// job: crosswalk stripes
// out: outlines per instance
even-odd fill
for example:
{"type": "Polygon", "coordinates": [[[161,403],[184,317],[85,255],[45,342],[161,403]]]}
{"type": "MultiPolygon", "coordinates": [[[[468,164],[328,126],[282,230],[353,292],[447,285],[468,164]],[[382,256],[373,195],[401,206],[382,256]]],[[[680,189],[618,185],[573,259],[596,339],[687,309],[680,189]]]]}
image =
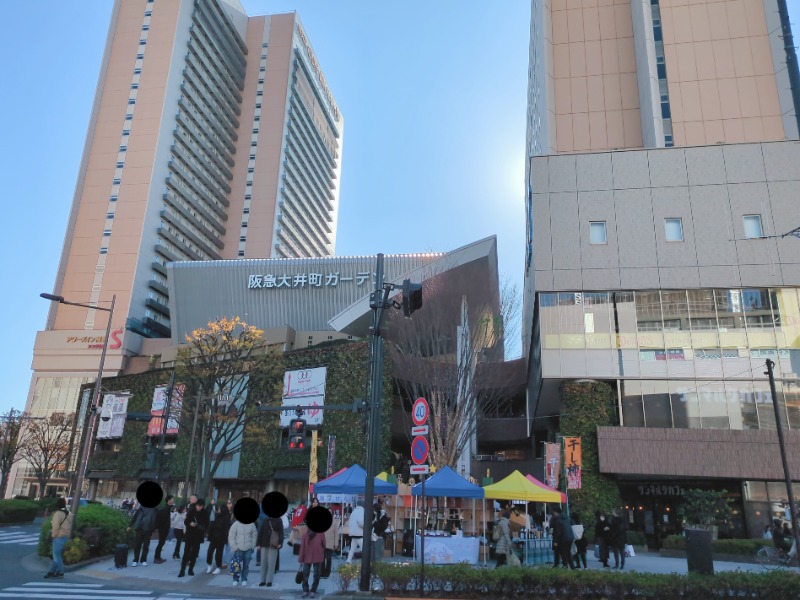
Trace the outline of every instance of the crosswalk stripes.
{"type": "Polygon", "coordinates": [[[39,535],[38,532],[30,533],[21,530],[15,531],[4,530],[4,531],[0,533],[0,544],[15,544],[29,546],[34,546],[38,544],[39,535]]]}
{"type": "MultiPolygon", "coordinates": [[[[63,582],[30,582],[22,585],[0,589],[0,598],[56,600],[192,600],[192,596],[185,593],[170,593],[160,594],[154,591],[134,590],[128,590],[110,587],[103,584],[86,584],[63,582]]],[[[229,599],[217,598],[208,600],[231,600],[229,599]]]]}

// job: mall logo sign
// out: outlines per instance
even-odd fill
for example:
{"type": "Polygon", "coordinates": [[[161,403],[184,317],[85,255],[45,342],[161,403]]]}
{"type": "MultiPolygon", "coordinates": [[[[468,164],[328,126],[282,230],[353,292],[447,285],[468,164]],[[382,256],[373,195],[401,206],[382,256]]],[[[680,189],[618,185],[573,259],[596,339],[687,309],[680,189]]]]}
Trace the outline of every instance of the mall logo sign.
{"type": "Polygon", "coordinates": [[[358,272],[355,276],[343,276],[338,272],[332,272],[327,274],[319,273],[303,273],[292,275],[283,274],[279,275],[271,274],[258,275],[254,274],[248,275],[248,289],[289,288],[301,288],[312,287],[316,288],[327,287],[336,287],[341,283],[355,283],[358,287],[363,287],[364,283],[371,279],[372,273],[368,272],[358,272]]]}

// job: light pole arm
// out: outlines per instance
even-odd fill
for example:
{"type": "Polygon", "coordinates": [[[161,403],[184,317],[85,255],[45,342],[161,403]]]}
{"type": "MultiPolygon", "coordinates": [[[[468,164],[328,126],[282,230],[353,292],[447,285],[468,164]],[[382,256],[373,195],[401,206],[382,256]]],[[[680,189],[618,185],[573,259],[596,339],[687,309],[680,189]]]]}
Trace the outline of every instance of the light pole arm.
{"type": "Polygon", "coordinates": [[[94,432],[97,416],[103,369],[109,341],[116,295],[113,295],[110,309],[66,302],[62,298],[59,302],[67,304],[73,304],[90,308],[95,308],[109,312],[107,327],[101,354],[98,372],[93,391],[89,417],[89,423],[84,433],[84,441],[78,466],[78,470],[71,508],[74,524],[77,517],[85,474],[88,464],[88,457],[94,436],[94,432]]]}

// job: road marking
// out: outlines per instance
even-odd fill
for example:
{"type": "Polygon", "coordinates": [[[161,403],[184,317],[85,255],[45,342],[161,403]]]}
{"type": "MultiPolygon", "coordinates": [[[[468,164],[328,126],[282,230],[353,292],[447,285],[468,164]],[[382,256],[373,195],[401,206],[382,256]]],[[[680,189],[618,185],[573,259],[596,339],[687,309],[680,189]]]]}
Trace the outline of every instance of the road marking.
{"type": "Polygon", "coordinates": [[[38,545],[39,534],[31,534],[20,531],[16,532],[0,533],[0,544],[10,544],[14,543],[22,545],[38,545]]]}
{"type": "MultiPolygon", "coordinates": [[[[193,596],[185,593],[170,593],[160,594],[156,591],[126,590],[107,586],[103,584],[92,584],[44,582],[29,582],[20,586],[3,588],[0,592],[0,598],[55,600],[192,600],[193,596]]],[[[232,600],[229,598],[204,599],[205,600],[232,600]]]]}

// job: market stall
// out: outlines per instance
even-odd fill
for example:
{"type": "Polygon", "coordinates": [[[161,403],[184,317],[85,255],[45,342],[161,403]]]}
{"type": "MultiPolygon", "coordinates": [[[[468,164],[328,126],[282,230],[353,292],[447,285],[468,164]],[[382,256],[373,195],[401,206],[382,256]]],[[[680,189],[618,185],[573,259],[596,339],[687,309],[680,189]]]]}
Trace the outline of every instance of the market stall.
{"type": "MultiPolygon", "coordinates": [[[[428,531],[425,526],[418,528],[425,533],[424,562],[430,564],[448,564],[459,563],[478,564],[480,552],[480,538],[476,535],[474,519],[475,515],[475,499],[483,499],[484,493],[482,488],[468,481],[456,473],[452,468],[444,466],[425,481],[425,497],[472,499],[472,536],[465,536],[461,527],[457,531],[455,536],[445,531],[428,531]]],[[[415,556],[420,557],[422,541],[420,534],[415,534],[415,556]]],[[[422,482],[411,487],[412,497],[422,496],[422,482]]],[[[459,516],[459,524],[464,524],[459,516]]],[[[483,530],[485,535],[485,518],[483,530]]],[[[414,529],[418,529],[415,522],[414,529]]]]}
{"type": "MultiPolygon", "coordinates": [[[[542,484],[538,485],[523,475],[517,470],[502,480],[492,485],[484,487],[485,497],[500,500],[521,500],[526,502],[549,502],[562,503],[566,501],[565,495],[542,484]]],[[[536,564],[553,562],[552,539],[547,537],[543,534],[539,537],[529,536],[512,538],[513,544],[521,550],[523,564],[536,564]]]]}

